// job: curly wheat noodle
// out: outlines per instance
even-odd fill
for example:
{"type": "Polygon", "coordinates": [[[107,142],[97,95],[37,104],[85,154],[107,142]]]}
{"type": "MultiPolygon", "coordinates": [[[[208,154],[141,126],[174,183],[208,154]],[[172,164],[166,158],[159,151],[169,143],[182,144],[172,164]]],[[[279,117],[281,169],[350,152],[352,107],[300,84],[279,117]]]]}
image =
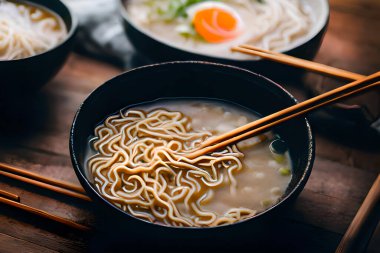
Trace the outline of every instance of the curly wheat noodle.
{"type": "Polygon", "coordinates": [[[214,226],[233,223],[255,214],[254,210],[243,208],[232,208],[222,216],[201,207],[213,200],[213,189],[228,184],[233,195],[238,185],[233,174],[242,169],[242,164],[240,160],[243,156],[236,146],[228,147],[224,150],[192,159],[188,159],[183,155],[196,149],[199,143],[212,136],[211,132],[192,132],[190,119],[179,112],[170,112],[163,109],[157,109],[148,113],[137,110],[130,110],[107,118],[104,123],[95,129],[95,137],[91,142],[97,154],[89,158],[88,163],[89,170],[98,191],[113,204],[139,218],[172,226],[214,226]],[[179,207],[182,203],[186,207],[187,214],[181,213],[179,207]]]}
{"type": "Polygon", "coordinates": [[[12,60],[26,58],[46,51],[52,48],[63,40],[67,33],[65,25],[60,18],[46,11],[33,6],[24,5],[2,0],[0,0],[0,60],[12,60]]]}

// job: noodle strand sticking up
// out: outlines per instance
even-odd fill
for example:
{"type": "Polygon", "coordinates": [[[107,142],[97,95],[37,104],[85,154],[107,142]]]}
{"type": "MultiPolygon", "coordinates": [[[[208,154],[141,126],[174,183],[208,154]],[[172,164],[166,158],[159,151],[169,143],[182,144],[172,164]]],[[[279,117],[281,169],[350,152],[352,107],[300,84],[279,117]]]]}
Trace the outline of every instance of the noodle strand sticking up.
{"type": "Polygon", "coordinates": [[[222,215],[206,210],[202,207],[213,199],[213,189],[224,186],[230,187],[231,195],[236,190],[237,184],[234,174],[242,169],[241,159],[244,155],[234,146],[228,147],[224,150],[192,159],[187,159],[184,155],[196,149],[198,145],[206,139],[211,137],[213,133],[206,131],[198,132],[192,131],[190,119],[179,112],[172,112],[162,109],[155,109],[148,113],[140,110],[130,110],[107,118],[104,123],[98,126],[95,130],[96,137],[92,140],[93,148],[97,153],[88,160],[88,167],[94,183],[99,192],[108,200],[123,210],[137,217],[153,222],[174,226],[214,226],[232,223],[255,214],[255,210],[244,208],[232,208],[222,215]]]}
{"type": "Polygon", "coordinates": [[[26,58],[46,51],[52,48],[61,42],[65,37],[67,33],[65,26],[62,20],[58,17],[49,12],[31,5],[19,4],[12,2],[0,0],[0,60],[12,60],[26,58]]]}

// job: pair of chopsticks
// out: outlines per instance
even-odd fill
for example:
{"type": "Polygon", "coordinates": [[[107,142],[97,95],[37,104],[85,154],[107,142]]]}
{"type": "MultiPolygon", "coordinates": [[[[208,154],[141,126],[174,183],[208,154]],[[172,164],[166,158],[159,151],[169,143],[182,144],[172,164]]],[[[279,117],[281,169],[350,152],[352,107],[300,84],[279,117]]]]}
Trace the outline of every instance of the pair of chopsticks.
{"type": "Polygon", "coordinates": [[[219,149],[261,133],[270,129],[277,125],[286,121],[305,114],[319,108],[336,102],[340,100],[367,90],[380,85],[380,71],[368,77],[322,64],[294,57],[284,54],[262,49],[249,45],[241,45],[231,48],[232,51],[258,56],[267,59],[289,65],[305,69],[322,74],[355,81],[315,97],[267,116],[212,139],[202,143],[198,150],[186,156],[191,159],[219,149]]]}
{"type": "Polygon", "coordinates": [[[79,186],[66,182],[42,176],[38,174],[34,173],[21,169],[2,163],[0,163],[0,175],[19,181],[39,187],[45,189],[62,194],[67,196],[76,198],[87,201],[92,201],[89,197],[84,194],[86,194],[83,188],[79,186]]]}
{"type": "MultiPolygon", "coordinates": [[[[266,130],[285,121],[304,114],[325,105],[330,104],[346,97],[359,93],[376,86],[380,86],[379,78],[380,71],[368,77],[322,64],[259,48],[249,45],[242,45],[237,47],[233,47],[232,51],[258,56],[270,60],[292,66],[301,68],[325,75],[350,80],[356,80],[356,81],[321,95],[305,101],[297,105],[290,107],[244,126],[212,140],[202,144],[199,150],[187,156],[193,158],[239,141],[266,130]]],[[[336,250],[336,253],[363,252],[377,224],[369,224],[373,219],[374,212],[376,211],[376,206],[380,204],[380,174],[379,174],[345,234],[336,250]],[[360,234],[366,234],[367,238],[360,240],[360,234]]]]}
{"type": "Polygon", "coordinates": [[[321,74],[348,80],[359,80],[365,78],[366,76],[333,67],[318,63],[302,59],[284,54],[268,50],[263,49],[250,45],[241,45],[239,46],[233,47],[230,49],[234,52],[240,52],[245,54],[249,54],[280,63],[304,69],[321,74]]]}
{"type": "MultiPolygon", "coordinates": [[[[194,152],[187,155],[186,157],[192,159],[217,150],[245,139],[249,138],[266,131],[279,124],[319,108],[355,94],[365,91],[373,87],[380,86],[380,71],[374,74],[360,80],[348,84],[305,101],[270,115],[257,120],[231,131],[202,143],[199,149],[194,152]]],[[[370,218],[370,213],[373,212],[375,206],[379,204],[380,188],[380,176],[375,183],[350,227],[343,239],[336,252],[339,253],[345,253],[352,252],[362,231],[367,232],[367,228],[362,225],[369,222],[370,218]]],[[[370,235],[365,239],[370,240],[370,235]]]]}
{"type": "MultiPolygon", "coordinates": [[[[2,163],[0,163],[0,174],[9,178],[30,184],[68,196],[80,199],[87,201],[91,201],[91,199],[85,195],[85,191],[81,187],[62,181],[46,177],[2,163]]],[[[81,224],[72,221],[33,207],[20,203],[20,197],[12,193],[6,191],[0,190],[0,203],[20,209],[29,213],[31,213],[47,219],[52,220],[75,229],[83,231],[87,231],[91,230],[91,228],[81,224]]]]}
{"type": "Polygon", "coordinates": [[[211,139],[207,140],[200,145],[199,149],[185,156],[190,159],[193,159],[200,156],[220,149],[224,147],[254,136],[266,131],[284,122],[300,116],[322,107],[336,102],[340,100],[367,90],[380,85],[380,71],[365,78],[350,83],[312,98],[284,109],[235,129],[231,131],[211,139]]]}
{"type": "Polygon", "coordinates": [[[0,203],[1,203],[26,211],[26,212],[34,214],[47,219],[52,220],[70,227],[73,228],[83,231],[89,231],[92,229],[91,228],[61,217],[54,215],[42,210],[32,207],[26,205],[19,202],[20,198],[20,197],[14,194],[4,191],[0,191],[0,203]]]}

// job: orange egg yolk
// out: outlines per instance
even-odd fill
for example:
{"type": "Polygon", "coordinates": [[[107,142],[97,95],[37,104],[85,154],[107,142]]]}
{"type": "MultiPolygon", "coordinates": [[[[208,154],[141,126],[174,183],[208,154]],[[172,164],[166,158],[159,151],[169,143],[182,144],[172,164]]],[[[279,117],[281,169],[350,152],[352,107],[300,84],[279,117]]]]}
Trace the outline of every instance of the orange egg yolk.
{"type": "Polygon", "coordinates": [[[212,7],[214,8],[210,8],[198,11],[194,16],[193,20],[193,24],[197,33],[201,35],[207,42],[212,43],[219,43],[227,41],[232,39],[238,36],[240,32],[238,28],[239,22],[234,15],[227,11],[217,7],[212,7]]]}

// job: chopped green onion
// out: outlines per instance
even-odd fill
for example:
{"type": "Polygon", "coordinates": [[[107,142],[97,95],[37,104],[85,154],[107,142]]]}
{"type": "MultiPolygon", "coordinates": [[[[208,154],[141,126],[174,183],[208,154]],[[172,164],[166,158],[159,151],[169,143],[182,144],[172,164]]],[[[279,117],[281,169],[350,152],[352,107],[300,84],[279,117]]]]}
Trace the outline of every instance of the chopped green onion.
{"type": "Polygon", "coordinates": [[[286,162],[286,156],[284,155],[279,154],[275,154],[273,153],[272,155],[274,159],[276,162],[282,164],[280,163],[284,163],[285,160],[286,162]]]}
{"type": "Polygon", "coordinates": [[[279,173],[283,176],[289,176],[291,175],[291,171],[290,169],[286,167],[283,167],[279,169],[279,173]]]}
{"type": "MultiPolygon", "coordinates": [[[[163,16],[167,20],[172,20],[178,17],[187,17],[186,10],[189,6],[202,2],[209,1],[211,0],[170,0],[169,3],[168,7],[164,10],[162,9],[158,9],[158,13],[163,16]]],[[[221,1],[219,0],[212,0],[213,1],[221,1]]]]}

